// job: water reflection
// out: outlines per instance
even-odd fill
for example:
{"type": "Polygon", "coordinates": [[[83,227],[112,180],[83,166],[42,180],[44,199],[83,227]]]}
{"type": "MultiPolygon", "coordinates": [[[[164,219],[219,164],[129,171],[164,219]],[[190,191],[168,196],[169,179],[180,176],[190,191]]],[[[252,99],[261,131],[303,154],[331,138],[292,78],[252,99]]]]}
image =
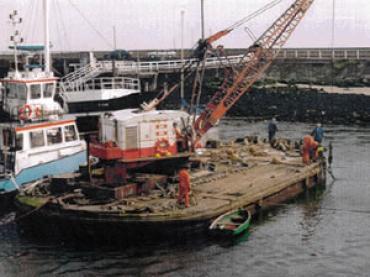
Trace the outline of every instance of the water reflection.
{"type": "MultiPolygon", "coordinates": [[[[370,265],[370,200],[369,181],[370,177],[370,152],[369,147],[370,127],[324,126],[327,135],[325,144],[333,140],[334,152],[333,173],[337,179],[333,183],[329,175],[326,190],[313,192],[287,204],[282,205],[262,215],[260,220],[253,218],[251,231],[239,239],[223,242],[211,240],[206,236],[183,240],[178,243],[168,242],[137,243],[129,247],[121,245],[110,246],[87,244],[67,243],[63,244],[57,241],[32,240],[18,234],[15,224],[1,224],[11,221],[12,214],[0,218],[0,276],[48,276],[53,275],[82,276],[164,275],[201,276],[269,276],[361,276],[367,276],[370,265]]],[[[235,122],[229,121],[219,126],[219,133],[222,138],[238,137],[248,135],[267,136],[265,122],[252,123],[239,120],[236,128],[235,122]]],[[[279,137],[288,137],[292,139],[299,139],[313,129],[311,124],[279,122],[279,137]]]]}

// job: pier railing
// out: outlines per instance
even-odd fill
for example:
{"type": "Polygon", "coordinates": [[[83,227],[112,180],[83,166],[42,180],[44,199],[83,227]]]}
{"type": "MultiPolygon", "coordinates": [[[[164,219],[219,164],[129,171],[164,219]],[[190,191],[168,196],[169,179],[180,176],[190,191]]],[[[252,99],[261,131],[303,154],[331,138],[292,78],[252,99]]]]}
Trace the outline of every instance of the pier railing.
{"type": "MultiPolygon", "coordinates": [[[[162,73],[170,73],[179,72],[185,63],[192,63],[195,70],[197,59],[175,59],[173,60],[136,62],[134,61],[110,61],[104,60],[100,61],[96,61],[81,67],[75,71],[68,74],[62,78],[60,87],[65,91],[73,91],[83,84],[103,73],[114,72],[120,75],[152,75],[162,73]]],[[[277,53],[277,59],[314,60],[324,61],[349,59],[350,60],[370,60],[370,48],[340,48],[335,50],[328,48],[327,49],[313,48],[302,49],[286,48],[277,53]]],[[[205,66],[208,69],[220,68],[231,65],[236,65],[243,59],[243,55],[233,55],[222,57],[213,57],[206,59],[205,66]]]]}
{"type": "MultiPolygon", "coordinates": [[[[92,64],[88,64],[65,76],[61,79],[60,88],[64,91],[70,91],[77,90],[91,79],[101,74],[115,71],[117,74],[124,75],[151,75],[161,73],[179,72],[185,63],[193,63],[193,68],[196,68],[197,59],[191,59],[183,60],[180,59],[176,60],[143,62],[123,61],[115,61],[114,63],[111,61],[97,61],[92,64]]],[[[243,57],[241,54],[236,56],[220,57],[214,57],[206,59],[205,68],[217,68],[239,63],[243,57]]]]}

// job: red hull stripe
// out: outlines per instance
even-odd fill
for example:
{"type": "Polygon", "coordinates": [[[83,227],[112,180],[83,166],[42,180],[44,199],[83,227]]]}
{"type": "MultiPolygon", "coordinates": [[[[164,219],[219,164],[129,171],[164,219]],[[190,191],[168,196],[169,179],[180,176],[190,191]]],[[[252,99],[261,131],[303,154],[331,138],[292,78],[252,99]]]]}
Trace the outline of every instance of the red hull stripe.
{"type": "Polygon", "coordinates": [[[55,126],[61,126],[67,124],[73,123],[76,121],[74,120],[61,120],[63,121],[50,122],[39,124],[32,125],[23,127],[17,127],[15,128],[16,132],[25,131],[41,128],[45,128],[55,126]]]}
{"type": "Polygon", "coordinates": [[[6,83],[43,83],[47,82],[54,81],[58,80],[58,78],[49,78],[47,79],[30,80],[14,80],[2,79],[1,82],[6,83]]]}
{"type": "MultiPolygon", "coordinates": [[[[159,153],[156,146],[146,148],[138,149],[133,149],[123,150],[118,147],[109,147],[105,145],[101,144],[90,144],[90,155],[106,160],[113,160],[122,159],[126,160],[142,158],[147,157],[153,157],[158,154],[160,155],[164,155],[159,153]]],[[[169,145],[167,149],[167,153],[165,155],[173,155],[177,154],[177,149],[176,144],[169,145]]]]}

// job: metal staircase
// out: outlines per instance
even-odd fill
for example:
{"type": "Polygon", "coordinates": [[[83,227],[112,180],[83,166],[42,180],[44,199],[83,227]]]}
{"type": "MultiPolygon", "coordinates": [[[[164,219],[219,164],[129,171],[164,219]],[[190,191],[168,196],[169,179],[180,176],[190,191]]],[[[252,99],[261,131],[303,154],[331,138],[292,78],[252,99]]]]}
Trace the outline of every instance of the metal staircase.
{"type": "Polygon", "coordinates": [[[90,64],[88,64],[66,75],[62,78],[61,79],[59,84],[61,89],[64,91],[70,91],[79,90],[79,87],[89,80],[90,80],[96,77],[100,74],[104,72],[105,71],[102,71],[98,63],[93,66],[90,64]]]}

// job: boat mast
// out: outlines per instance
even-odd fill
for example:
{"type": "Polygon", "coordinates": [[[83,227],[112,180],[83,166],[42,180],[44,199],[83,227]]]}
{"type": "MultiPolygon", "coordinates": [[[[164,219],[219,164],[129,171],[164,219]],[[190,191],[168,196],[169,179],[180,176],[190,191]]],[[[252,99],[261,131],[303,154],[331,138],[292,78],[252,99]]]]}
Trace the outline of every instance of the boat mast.
{"type": "Polygon", "coordinates": [[[205,39],[204,24],[204,0],[201,0],[201,37],[203,41],[205,39]]]}
{"type": "Polygon", "coordinates": [[[14,51],[15,73],[18,74],[18,59],[17,48],[18,44],[23,42],[23,38],[20,37],[20,33],[18,29],[17,31],[17,25],[21,23],[22,23],[22,18],[18,17],[18,13],[15,9],[9,16],[10,20],[14,30],[14,32],[10,39],[13,43],[14,51]]]}
{"type": "Polygon", "coordinates": [[[44,67],[45,72],[49,73],[50,71],[50,48],[49,29],[49,5],[48,0],[43,0],[44,18],[44,48],[45,46],[44,53],[44,63],[45,69],[44,67]]]}

